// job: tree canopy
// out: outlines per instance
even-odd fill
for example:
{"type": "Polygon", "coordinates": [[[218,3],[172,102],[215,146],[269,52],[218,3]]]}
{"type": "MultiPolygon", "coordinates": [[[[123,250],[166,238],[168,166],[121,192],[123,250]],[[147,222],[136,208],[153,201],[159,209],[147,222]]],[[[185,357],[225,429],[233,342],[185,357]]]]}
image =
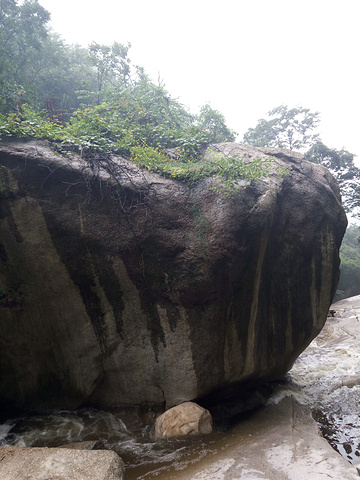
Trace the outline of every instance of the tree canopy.
{"type": "MultiPolygon", "coordinates": [[[[56,123],[58,133],[61,125],[67,127],[69,136],[81,133],[85,142],[89,147],[93,138],[95,147],[99,145],[97,134],[104,136],[103,149],[108,139],[108,146],[124,149],[140,142],[161,148],[181,147],[188,148],[191,144],[195,149],[210,142],[235,140],[235,133],[228,128],[222,114],[206,105],[201,109],[199,115],[190,114],[180,102],[172,97],[162,84],[153,83],[141,67],[133,67],[129,55],[130,44],[125,45],[115,42],[111,45],[102,45],[94,42],[87,48],[65,44],[57,34],[50,32],[47,25],[51,15],[35,0],[0,0],[0,84],[1,94],[0,111],[3,115],[3,134],[11,130],[11,122],[5,125],[4,116],[13,115],[13,122],[46,121],[56,123]]],[[[24,123],[22,129],[25,135],[27,128],[24,123]]],[[[51,130],[49,123],[45,129],[51,130]]]]}
{"type": "Polygon", "coordinates": [[[149,78],[143,68],[132,65],[129,55],[130,44],[125,45],[115,42],[111,45],[102,45],[94,42],[87,48],[65,44],[60,36],[48,29],[49,13],[35,0],[0,0],[0,136],[17,136],[41,138],[50,141],[54,147],[63,151],[76,150],[84,157],[95,152],[106,154],[116,152],[152,171],[191,183],[211,174],[221,175],[231,185],[239,178],[255,179],[270,175],[270,163],[265,161],[262,167],[257,159],[249,163],[237,157],[224,159],[214,157],[211,162],[206,162],[203,154],[210,144],[235,140],[237,134],[227,126],[224,116],[209,105],[204,105],[198,114],[192,114],[176,99],[172,97],[161,82],[155,83],[149,78]]]}
{"type": "Polygon", "coordinates": [[[302,151],[306,159],[312,162],[320,164],[328,168],[338,181],[342,194],[344,207],[348,211],[353,211],[360,206],[360,172],[354,163],[354,155],[343,148],[339,150],[327,147],[321,140],[316,131],[320,123],[319,112],[310,112],[308,108],[298,107],[290,108],[283,105],[270,110],[268,120],[260,119],[255,128],[250,128],[244,135],[244,142],[255,146],[285,148],[302,151]]]}
{"type": "Polygon", "coordinates": [[[34,74],[33,63],[34,59],[40,55],[43,48],[44,42],[48,34],[46,25],[50,18],[50,14],[35,0],[26,0],[21,4],[15,0],[0,0],[0,86],[2,94],[1,105],[2,112],[8,110],[10,107],[17,108],[22,100],[26,93],[31,94],[34,81],[34,74]]]}
{"type": "Polygon", "coordinates": [[[306,152],[305,156],[308,160],[322,165],[329,169],[338,181],[342,195],[344,205],[347,211],[354,211],[360,204],[360,172],[354,163],[354,155],[343,148],[339,150],[327,147],[324,143],[319,140],[306,152]]]}
{"type": "Polygon", "coordinates": [[[319,116],[319,112],[312,113],[309,109],[301,107],[289,108],[285,105],[281,105],[268,112],[270,119],[260,119],[255,128],[250,128],[244,135],[244,142],[259,147],[268,147],[283,148],[301,151],[305,148],[307,148],[317,141],[319,136],[313,132],[318,126],[320,121],[319,116]]]}

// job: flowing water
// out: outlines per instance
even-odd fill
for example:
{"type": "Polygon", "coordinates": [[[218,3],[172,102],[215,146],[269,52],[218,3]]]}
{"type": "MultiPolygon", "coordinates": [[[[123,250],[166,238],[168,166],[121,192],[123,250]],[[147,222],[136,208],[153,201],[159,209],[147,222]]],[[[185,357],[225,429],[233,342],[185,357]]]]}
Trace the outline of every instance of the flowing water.
{"type": "MultiPolygon", "coordinates": [[[[0,426],[0,446],[8,445],[27,446],[48,446],[53,447],[66,444],[91,440],[100,442],[97,447],[115,450],[122,458],[126,464],[126,480],[144,480],[160,476],[169,469],[181,470],[208,454],[218,449],[231,434],[231,429],[220,428],[211,435],[182,439],[175,439],[153,442],[151,427],[143,424],[141,420],[141,412],[137,409],[119,409],[104,411],[92,409],[83,409],[75,411],[61,411],[29,417],[10,419],[0,426]]],[[[355,315],[346,329],[337,329],[338,319],[329,319],[323,331],[310,345],[298,359],[287,377],[287,381],[275,386],[274,392],[267,403],[276,403],[286,396],[294,396],[298,402],[311,406],[324,435],[336,450],[353,463],[360,460],[360,385],[360,346],[350,324],[360,323],[355,315]]]]}
{"type": "Polygon", "coordinates": [[[269,402],[275,403],[285,396],[293,395],[299,403],[311,405],[314,418],[318,423],[323,435],[335,449],[351,463],[357,463],[360,459],[360,324],[358,316],[358,310],[354,310],[353,315],[343,320],[336,318],[329,318],[323,330],[320,334],[299,357],[289,374],[289,385],[279,385],[269,402]]]}
{"type": "Polygon", "coordinates": [[[92,409],[82,409],[75,411],[58,411],[48,414],[12,419],[0,426],[0,446],[13,445],[31,447],[54,447],[76,442],[97,441],[96,448],[104,448],[112,450],[119,454],[126,464],[126,480],[145,479],[154,474],[158,474],[169,467],[179,470],[198,460],[213,450],[218,438],[222,435],[215,432],[211,435],[183,439],[179,438],[154,442],[152,438],[152,426],[144,426],[138,409],[126,409],[120,408],[107,411],[92,409]]]}

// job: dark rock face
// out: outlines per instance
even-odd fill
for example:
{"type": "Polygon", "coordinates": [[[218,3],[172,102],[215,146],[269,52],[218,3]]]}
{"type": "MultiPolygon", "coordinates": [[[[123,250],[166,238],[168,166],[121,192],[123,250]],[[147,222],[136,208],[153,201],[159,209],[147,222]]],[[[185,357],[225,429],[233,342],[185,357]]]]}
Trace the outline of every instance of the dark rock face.
{"type": "Polygon", "coordinates": [[[0,404],[20,408],[50,407],[75,408],[85,401],[98,405],[166,403],[168,407],[238,382],[253,381],[260,382],[282,376],[301,352],[321,330],[336,289],[339,263],[338,250],[347,224],[336,182],[326,169],[304,161],[298,153],[231,144],[218,145],[225,154],[238,152],[249,157],[271,154],[290,171],[280,179],[274,177],[228,196],[213,192],[204,180],[193,188],[138,169],[121,158],[113,158],[110,163],[96,160],[86,166],[80,158],[55,155],[45,143],[32,141],[0,142],[0,389],[0,404]]]}

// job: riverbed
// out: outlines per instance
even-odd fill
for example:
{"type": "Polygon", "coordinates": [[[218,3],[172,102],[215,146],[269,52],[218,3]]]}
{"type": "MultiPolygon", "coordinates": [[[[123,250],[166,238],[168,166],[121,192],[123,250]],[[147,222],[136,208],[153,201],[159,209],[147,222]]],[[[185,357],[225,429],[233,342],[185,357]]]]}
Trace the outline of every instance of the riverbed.
{"type": "Polygon", "coordinates": [[[336,312],[334,317],[329,317],[324,328],[320,334],[309,346],[297,360],[289,375],[290,389],[282,386],[274,394],[270,402],[276,402],[284,395],[292,394],[298,402],[310,406],[324,436],[337,451],[352,463],[357,463],[360,459],[360,295],[335,303],[331,308],[336,312]],[[290,391],[293,383],[294,391],[290,391]]]}

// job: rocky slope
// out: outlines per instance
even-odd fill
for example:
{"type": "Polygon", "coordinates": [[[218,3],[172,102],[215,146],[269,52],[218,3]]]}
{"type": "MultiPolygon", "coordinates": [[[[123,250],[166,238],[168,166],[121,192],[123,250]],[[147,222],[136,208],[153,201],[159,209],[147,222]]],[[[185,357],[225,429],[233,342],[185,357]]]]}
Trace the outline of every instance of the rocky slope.
{"type": "Polygon", "coordinates": [[[75,408],[85,401],[97,405],[165,403],[167,407],[208,394],[218,388],[251,381],[261,382],[282,376],[291,366],[298,355],[321,330],[337,286],[339,262],[338,251],[346,225],[337,183],[326,169],[308,162],[293,152],[261,149],[235,144],[218,145],[224,154],[239,152],[249,158],[271,154],[290,171],[288,175],[259,182],[230,196],[212,192],[208,179],[191,188],[182,183],[140,170],[124,159],[113,157],[110,162],[95,160],[85,163],[80,157],[55,155],[45,143],[34,141],[2,141],[0,145],[0,366],[0,405],[26,409],[45,407],[75,408]]]}

